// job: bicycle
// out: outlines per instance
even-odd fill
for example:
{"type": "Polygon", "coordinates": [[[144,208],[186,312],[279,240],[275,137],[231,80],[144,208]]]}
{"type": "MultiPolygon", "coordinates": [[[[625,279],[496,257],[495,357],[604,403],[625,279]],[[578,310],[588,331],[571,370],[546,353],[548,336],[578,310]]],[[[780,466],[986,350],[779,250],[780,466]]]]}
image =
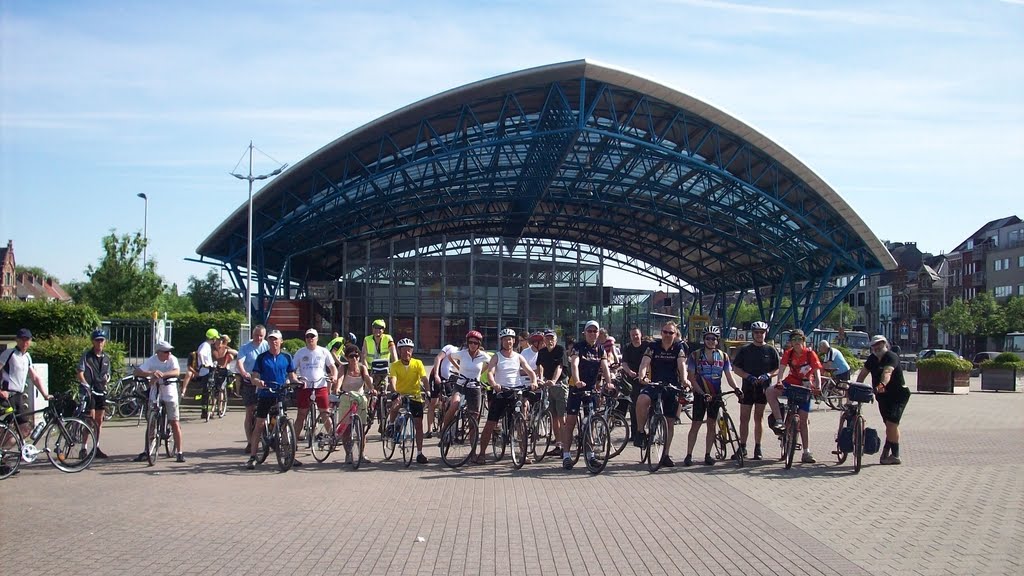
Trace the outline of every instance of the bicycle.
{"type": "MultiPolygon", "coordinates": [[[[655,472],[660,468],[667,440],[668,426],[667,420],[660,397],[657,401],[651,400],[651,410],[648,414],[644,441],[641,447],[641,464],[646,463],[650,472],[655,472]]],[[[671,392],[680,393],[681,389],[677,386],[661,382],[650,382],[645,385],[666,389],[671,392]]]]}
{"type": "Polygon", "coordinates": [[[226,415],[227,407],[227,383],[231,375],[229,369],[225,367],[219,367],[214,369],[212,378],[213,382],[212,386],[214,399],[213,402],[214,413],[218,418],[222,418],[226,415]]]}
{"type": "Polygon", "coordinates": [[[738,399],[742,397],[742,393],[735,390],[729,390],[713,397],[709,407],[717,405],[719,409],[719,414],[717,420],[717,429],[715,443],[716,459],[720,461],[725,459],[729,450],[733,453],[732,459],[737,462],[738,467],[743,467],[745,455],[739,445],[739,438],[733,421],[727,410],[724,396],[730,394],[736,395],[738,399]]]}
{"type": "Polygon", "coordinates": [[[328,430],[323,418],[318,418],[311,450],[314,458],[318,462],[324,462],[337,447],[339,439],[351,448],[352,465],[353,469],[358,469],[363,460],[364,436],[361,420],[359,416],[358,395],[353,392],[342,392],[341,395],[330,395],[332,421],[338,422],[333,431],[328,430]],[[336,415],[341,396],[345,395],[350,397],[352,402],[348,410],[339,420],[336,415]]]}
{"type": "Polygon", "coordinates": [[[800,386],[791,384],[786,387],[785,392],[786,404],[784,409],[780,403],[780,409],[783,413],[783,431],[780,437],[782,452],[781,459],[785,461],[785,469],[791,469],[796,451],[801,448],[799,441],[799,406],[811,400],[813,392],[809,386],[800,386]]]}
{"type": "Polygon", "coordinates": [[[376,359],[371,361],[370,369],[373,389],[376,393],[371,396],[367,412],[367,421],[364,425],[365,427],[364,434],[369,432],[375,417],[378,423],[378,432],[383,435],[388,414],[387,403],[382,399],[387,383],[387,377],[389,374],[389,359],[376,359]]]}
{"type": "Polygon", "coordinates": [[[831,409],[840,411],[844,410],[844,406],[847,395],[847,390],[849,386],[849,382],[837,381],[830,376],[822,376],[821,390],[819,395],[816,398],[816,403],[825,402],[827,406],[831,409]]]}
{"type": "Polygon", "coordinates": [[[848,390],[848,400],[839,419],[839,426],[836,436],[836,451],[832,452],[837,456],[837,464],[842,465],[850,453],[854,456],[854,473],[860,473],[864,451],[865,421],[861,413],[863,403],[872,403],[874,399],[871,387],[866,385],[850,383],[848,390]]]}
{"type": "Polygon", "coordinates": [[[585,459],[588,472],[595,475],[603,471],[608,462],[611,446],[608,425],[603,416],[597,408],[598,393],[591,391],[576,392],[571,388],[569,394],[577,394],[585,397],[581,406],[585,415],[577,420],[575,434],[575,438],[570,441],[570,456],[573,466],[577,463],[582,453],[593,453],[594,457],[585,459]]]}
{"type": "Polygon", "coordinates": [[[215,413],[217,400],[216,401],[214,378],[215,368],[210,368],[210,372],[206,375],[201,377],[198,376],[193,379],[200,381],[201,389],[200,393],[194,396],[194,399],[200,401],[202,411],[201,419],[208,423],[215,413]]]}
{"type": "Polygon", "coordinates": [[[618,387],[613,391],[602,391],[603,403],[602,414],[608,425],[611,447],[609,458],[613,458],[621,454],[632,440],[632,434],[626,416],[629,412],[632,401],[628,396],[621,393],[618,387]]]}
{"type": "Polygon", "coordinates": [[[528,417],[529,448],[536,462],[543,460],[554,441],[552,418],[550,407],[549,386],[543,385],[539,387],[539,399],[530,406],[530,413],[528,417]]]}
{"type": "Polygon", "coordinates": [[[279,469],[283,472],[287,472],[293,466],[295,458],[296,438],[293,424],[287,415],[287,406],[284,395],[300,386],[293,384],[281,384],[273,382],[265,382],[266,387],[275,395],[276,403],[271,408],[268,418],[264,420],[264,428],[260,437],[260,448],[257,454],[257,463],[262,464],[269,455],[271,448],[276,452],[279,469]]]}
{"type": "MultiPolygon", "coordinates": [[[[401,395],[401,404],[395,422],[387,427],[382,435],[382,441],[385,460],[390,460],[394,453],[396,446],[400,446],[403,462],[406,468],[410,466],[414,457],[415,431],[410,405],[411,395],[401,395]]],[[[386,397],[391,400],[399,396],[397,393],[391,393],[386,397]]]]}
{"type": "Polygon", "coordinates": [[[53,403],[44,408],[26,414],[24,416],[42,414],[43,422],[38,422],[26,439],[17,423],[13,408],[7,406],[0,417],[0,447],[2,451],[0,462],[10,469],[6,475],[0,474],[0,478],[13,475],[21,462],[34,463],[39,454],[45,452],[50,463],[59,470],[68,473],[76,473],[89,467],[94,459],[96,450],[96,433],[92,426],[80,418],[62,416],[53,403]],[[36,445],[42,438],[43,444],[41,449],[36,445]]]}
{"type": "Polygon", "coordinates": [[[514,468],[518,470],[525,464],[527,451],[529,446],[526,421],[523,415],[523,396],[524,390],[520,388],[503,388],[495,394],[495,399],[499,398],[512,401],[504,414],[499,426],[496,426],[491,447],[495,461],[500,461],[504,456],[507,450],[511,447],[511,456],[514,468]]]}
{"type": "MultiPolygon", "coordinates": [[[[147,421],[147,426],[145,434],[147,462],[149,466],[155,465],[160,444],[164,445],[166,458],[177,453],[178,448],[176,444],[171,448],[174,441],[168,418],[165,401],[161,400],[158,393],[157,401],[151,405],[147,421]]],[[[158,383],[159,386],[175,386],[174,393],[177,394],[177,386],[179,381],[177,377],[169,377],[158,383]]]]}
{"type": "Polygon", "coordinates": [[[474,454],[477,447],[479,436],[478,422],[479,414],[467,412],[467,389],[481,390],[481,384],[478,380],[458,375],[454,386],[460,393],[460,401],[454,417],[448,424],[444,425],[440,434],[439,446],[442,461],[450,467],[457,468],[465,465],[474,454]]]}

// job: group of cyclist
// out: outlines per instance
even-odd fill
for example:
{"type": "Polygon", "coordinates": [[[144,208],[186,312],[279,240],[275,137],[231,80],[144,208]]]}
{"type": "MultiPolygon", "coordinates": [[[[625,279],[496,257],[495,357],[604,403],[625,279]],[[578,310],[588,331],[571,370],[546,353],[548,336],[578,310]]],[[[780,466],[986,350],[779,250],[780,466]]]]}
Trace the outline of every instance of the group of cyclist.
{"type": "MultiPolygon", "coordinates": [[[[789,386],[805,386],[818,393],[823,368],[847,381],[851,370],[843,355],[823,341],[816,352],[808,347],[802,330],[791,330],[783,355],[765,341],[769,325],[759,321],[752,324],[752,342],[740,348],[733,359],[721,348],[721,331],[716,325],[704,329],[701,342],[691,351],[674,321],[662,325],[660,338],[645,341],[639,328],[633,328],[622,351],[595,320],[587,322],[580,339],[564,349],[551,329],[521,337],[513,329],[501,329],[496,353],[485,352],[482,333],[470,329],[462,346],[447,345],[437,354],[429,373],[422,361],[413,357],[414,342],[406,337],[396,342],[387,332],[384,320],[376,320],[359,348],[352,337],[334,337],[326,347],[319,345],[319,333],[310,327],[305,333],[305,346],[292,355],[282,349],[282,332],[256,325],[249,341],[236,351],[214,328],[208,331],[182,379],[170,343],[159,341],[154,354],[133,371],[135,376],[149,380],[149,403],[164,402],[175,442],[177,461],[184,462],[179,402],[190,381],[207,383],[218,368],[236,374],[236,388],[245,406],[246,468],[255,469],[261,429],[276,403],[279,385],[290,383],[305,389],[294,397],[301,423],[313,407],[334,431],[333,407],[345,414],[354,402],[364,423],[371,398],[392,398],[379,431],[389,435],[404,396],[415,427],[416,462],[426,464],[422,441],[451,422],[464,397],[467,412],[480,415],[482,393],[487,393],[487,415],[473,463],[486,464],[486,451],[498,424],[514,404],[514,392],[521,392],[524,409],[540,399],[539,387],[546,387],[554,444],[546,455],[560,456],[566,470],[575,464],[569,450],[578,421],[591,393],[614,390],[618,381],[630,396],[630,427],[635,446],[644,446],[647,420],[657,406],[668,421],[660,466],[676,466],[669,454],[682,393],[692,391],[692,417],[687,436],[684,466],[690,466],[702,424],[706,429],[703,464],[713,466],[712,450],[724,379],[740,402],[739,450],[746,455],[751,416],[754,422],[753,460],[762,459],[764,409],[769,408],[768,426],[778,434],[783,429],[779,398],[789,386]],[[433,422],[441,397],[450,399],[440,422],[433,422]]],[[[871,374],[886,428],[886,443],[881,462],[899,464],[899,420],[909,398],[898,363],[883,336],[872,340],[872,354],[857,380],[871,374]]],[[[105,386],[110,377],[109,358],[103,352],[106,336],[100,331],[93,332],[93,348],[82,354],[78,372],[80,395],[95,420],[99,439],[105,386]]],[[[16,399],[32,373],[18,363],[20,347],[5,357],[2,398],[16,399]]],[[[801,462],[814,463],[807,428],[809,400],[796,407],[803,450],[801,462]]],[[[345,442],[346,461],[351,462],[351,442],[345,442]]],[[[97,458],[108,457],[97,447],[97,458]]],[[[147,459],[144,451],[135,461],[147,459]]],[[[214,391],[226,396],[226,388],[214,391]]]]}

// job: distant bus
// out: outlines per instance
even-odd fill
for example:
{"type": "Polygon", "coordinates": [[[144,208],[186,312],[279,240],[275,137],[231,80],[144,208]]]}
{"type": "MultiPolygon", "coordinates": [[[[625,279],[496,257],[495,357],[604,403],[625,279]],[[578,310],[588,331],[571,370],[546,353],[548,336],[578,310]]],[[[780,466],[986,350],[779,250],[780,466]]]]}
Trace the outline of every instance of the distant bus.
{"type": "Polygon", "coordinates": [[[1024,359],[1024,332],[1015,332],[1006,334],[1003,349],[1004,352],[1012,352],[1023,359],[1024,359]]]}
{"type": "Polygon", "coordinates": [[[840,340],[838,331],[833,329],[816,329],[811,333],[810,340],[811,344],[816,347],[821,340],[827,340],[831,346],[840,345],[845,346],[855,355],[861,359],[866,359],[870,351],[870,340],[869,336],[866,332],[860,331],[846,330],[844,339],[840,340]]]}

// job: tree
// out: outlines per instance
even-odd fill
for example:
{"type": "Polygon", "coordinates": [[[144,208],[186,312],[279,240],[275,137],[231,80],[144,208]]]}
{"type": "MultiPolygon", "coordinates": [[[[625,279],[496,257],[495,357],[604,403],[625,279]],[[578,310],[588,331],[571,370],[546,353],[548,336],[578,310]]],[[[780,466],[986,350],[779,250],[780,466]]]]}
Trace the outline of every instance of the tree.
{"type": "Polygon", "coordinates": [[[976,326],[975,333],[979,336],[995,338],[1001,341],[1007,331],[1007,323],[1003,308],[998,304],[992,295],[987,292],[982,292],[970,301],[969,307],[976,326]]]}
{"type": "Polygon", "coordinates": [[[59,283],[58,279],[44,270],[43,268],[35,266],[27,266],[17,265],[15,269],[16,274],[30,274],[38,278],[47,279],[45,278],[50,278],[59,283]]]}
{"type": "Polygon", "coordinates": [[[736,314],[735,319],[734,326],[737,327],[756,321],[761,320],[761,314],[756,304],[751,302],[739,301],[728,308],[727,317],[731,318],[734,313],[736,314]],[[738,311],[736,310],[738,306],[738,311]]]}
{"type": "Polygon", "coordinates": [[[178,289],[176,284],[172,284],[167,286],[157,299],[155,309],[160,312],[165,312],[169,314],[188,313],[193,313],[197,311],[191,299],[186,295],[182,295],[178,293],[178,289]]]}
{"type": "Polygon", "coordinates": [[[943,331],[949,334],[962,336],[973,335],[976,330],[976,322],[969,305],[961,299],[957,298],[948,306],[936,313],[933,317],[933,321],[936,326],[943,331]]]}
{"type": "Polygon", "coordinates": [[[1010,298],[1007,302],[1004,309],[1005,313],[1006,327],[1006,332],[1024,332],[1024,297],[1016,296],[1010,298]]]}
{"type": "Polygon", "coordinates": [[[846,302],[841,302],[833,309],[822,323],[822,327],[833,328],[837,329],[841,327],[848,328],[854,324],[858,316],[856,311],[846,302]]]}
{"type": "Polygon", "coordinates": [[[102,239],[104,254],[97,267],[90,265],[85,270],[87,280],[75,288],[73,295],[76,301],[93,306],[102,316],[117,312],[152,312],[158,297],[163,291],[163,280],[155,271],[155,261],[151,259],[140,268],[139,264],[145,243],[140,233],[117,235],[114,229],[102,239]]]}
{"type": "Polygon", "coordinates": [[[211,269],[203,280],[191,275],[188,282],[189,286],[187,294],[198,312],[236,311],[242,308],[241,300],[228,289],[223,288],[218,272],[211,269]]]}

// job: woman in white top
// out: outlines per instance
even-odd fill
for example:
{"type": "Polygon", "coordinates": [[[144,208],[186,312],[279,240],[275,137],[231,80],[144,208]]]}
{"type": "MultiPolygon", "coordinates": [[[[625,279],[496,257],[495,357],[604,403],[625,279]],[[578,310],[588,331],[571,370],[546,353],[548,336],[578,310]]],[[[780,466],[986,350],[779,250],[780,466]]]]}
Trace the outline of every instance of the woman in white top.
{"type": "MultiPolygon", "coordinates": [[[[339,419],[347,414],[353,402],[358,404],[358,412],[361,422],[367,422],[367,410],[368,402],[366,394],[373,393],[372,380],[366,365],[360,361],[360,351],[358,347],[350,344],[344,348],[344,354],[347,361],[347,365],[334,387],[333,393],[337,394],[339,387],[343,394],[339,397],[338,408],[339,419]]],[[[352,463],[351,442],[351,430],[347,428],[342,440],[345,452],[345,463],[352,463]]],[[[362,456],[362,461],[369,462],[366,458],[362,456]]],[[[361,449],[360,454],[365,453],[361,449]]],[[[365,446],[365,436],[363,442],[365,446]]]]}
{"type": "Polygon", "coordinates": [[[453,354],[449,354],[448,358],[453,367],[461,376],[475,382],[471,384],[459,379],[451,398],[448,409],[445,415],[442,430],[454,417],[460,403],[462,394],[466,394],[467,411],[472,414],[479,414],[480,400],[480,392],[479,383],[483,372],[491,358],[489,354],[481,350],[482,340],[482,334],[475,330],[470,330],[466,336],[467,342],[466,347],[453,354]]]}
{"type": "Polygon", "coordinates": [[[480,445],[476,463],[481,464],[486,462],[485,454],[490,437],[496,425],[505,415],[506,410],[511,407],[513,400],[499,395],[503,388],[521,388],[519,376],[521,370],[529,379],[529,387],[532,391],[537,388],[536,374],[522,355],[512,349],[516,340],[515,330],[505,329],[499,333],[500,343],[500,349],[491,359],[488,365],[489,379],[492,389],[489,393],[489,407],[487,421],[482,431],[480,445]]]}

